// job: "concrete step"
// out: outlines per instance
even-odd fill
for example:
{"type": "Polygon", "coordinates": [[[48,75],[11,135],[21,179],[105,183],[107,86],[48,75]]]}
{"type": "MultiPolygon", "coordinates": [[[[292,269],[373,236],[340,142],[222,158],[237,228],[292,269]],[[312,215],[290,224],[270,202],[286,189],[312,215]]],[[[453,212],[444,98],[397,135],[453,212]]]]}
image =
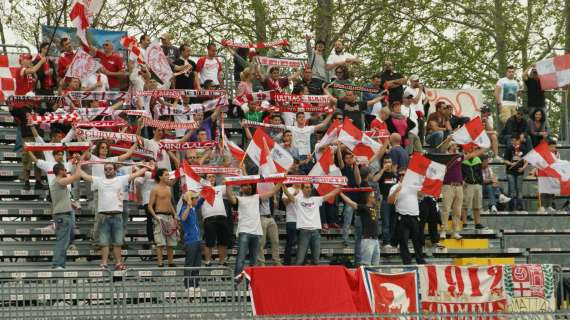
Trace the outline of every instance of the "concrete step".
{"type": "Polygon", "coordinates": [[[570,233],[566,234],[530,234],[504,234],[503,237],[504,245],[507,247],[534,248],[548,249],[550,251],[566,251],[570,252],[570,233]]]}
{"type": "Polygon", "coordinates": [[[499,230],[504,229],[513,229],[517,230],[532,229],[541,229],[545,230],[554,229],[570,229],[570,217],[565,213],[542,214],[534,212],[530,212],[526,214],[517,214],[505,212],[500,214],[481,214],[481,223],[490,228],[499,230]]]}

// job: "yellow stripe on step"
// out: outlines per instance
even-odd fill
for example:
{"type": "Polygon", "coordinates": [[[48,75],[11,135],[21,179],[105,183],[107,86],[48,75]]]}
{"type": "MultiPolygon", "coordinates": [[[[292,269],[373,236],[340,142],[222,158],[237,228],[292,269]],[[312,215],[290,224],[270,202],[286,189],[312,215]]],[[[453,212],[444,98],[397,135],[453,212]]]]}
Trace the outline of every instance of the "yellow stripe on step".
{"type": "Polygon", "coordinates": [[[487,265],[510,264],[515,264],[515,258],[511,257],[496,257],[494,258],[457,258],[453,259],[453,264],[459,266],[480,265],[487,265]]]}
{"type": "Polygon", "coordinates": [[[446,239],[441,242],[446,248],[451,249],[489,249],[489,239],[463,239],[459,240],[451,239],[446,239]]]}

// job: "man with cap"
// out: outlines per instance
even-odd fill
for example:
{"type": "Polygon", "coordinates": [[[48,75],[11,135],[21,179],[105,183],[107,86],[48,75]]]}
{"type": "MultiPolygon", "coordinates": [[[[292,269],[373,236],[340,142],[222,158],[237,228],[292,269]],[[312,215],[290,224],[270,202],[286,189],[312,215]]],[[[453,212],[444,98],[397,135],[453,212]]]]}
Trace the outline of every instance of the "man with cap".
{"type": "Polygon", "coordinates": [[[96,50],[95,57],[99,59],[103,67],[100,71],[108,77],[108,83],[111,91],[119,91],[121,87],[120,82],[120,78],[128,76],[128,72],[125,72],[125,67],[121,55],[113,50],[113,44],[110,40],[106,40],[103,44],[103,50],[96,50]]]}
{"type": "Polygon", "coordinates": [[[179,58],[180,54],[179,49],[172,44],[172,38],[171,34],[167,33],[165,33],[160,37],[161,43],[163,45],[161,45],[163,52],[168,59],[171,68],[174,68],[174,61],[175,61],[179,58]]]}

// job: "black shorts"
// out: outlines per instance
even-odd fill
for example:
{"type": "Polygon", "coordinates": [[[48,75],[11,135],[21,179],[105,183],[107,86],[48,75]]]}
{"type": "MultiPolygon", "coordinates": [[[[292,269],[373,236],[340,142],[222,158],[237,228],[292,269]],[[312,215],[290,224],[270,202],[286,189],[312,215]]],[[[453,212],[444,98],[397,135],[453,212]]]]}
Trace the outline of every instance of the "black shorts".
{"type": "Polygon", "coordinates": [[[231,237],[231,232],[230,232],[226,216],[215,216],[204,219],[204,223],[205,237],[207,247],[211,248],[215,246],[217,240],[217,244],[226,246],[229,244],[231,237]]]}

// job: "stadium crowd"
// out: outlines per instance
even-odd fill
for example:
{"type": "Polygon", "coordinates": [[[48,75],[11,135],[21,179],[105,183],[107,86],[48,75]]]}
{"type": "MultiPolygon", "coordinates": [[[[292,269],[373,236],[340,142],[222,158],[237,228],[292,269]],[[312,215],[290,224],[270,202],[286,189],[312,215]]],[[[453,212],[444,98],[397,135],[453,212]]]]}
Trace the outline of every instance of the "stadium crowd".
{"type": "MultiPolygon", "coordinates": [[[[532,66],[522,72],[528,109],[521,109],[522,87],[515,78],[515,67],[509,67],[497,82],[494,93],[501,129],[496,131],[490,104],[481,108],[481,118],[491,141],[490,149],[460,146],[451,140],[450,135],[469,120],[455,115],[452,105],[442,101],[430,106],[421,76],[400,74],[390,59],[362,85],[352,75],[353,66],[364,63],[362,59],[348,52],[341,41],[336,41],[326,57],[325,42],[306,37],[306,51],[297,57],[303,64],[295,68],[267,66],[260,61],[281,52],[273,47],[255,50],[238,46],[209,44],[204,55],[193,61],[188,44],[174,45],[170,33],[159,37],[174,76],[164,83],[131,52],[126,60],[108,40],[101,48],[84,48],[88,53],[100,61],[101,68],[85,79],[65,77],[78,49],[65,37],[58,43],[61,53],[57,61],[47,56],[50,43],[41,43],[37,57],[22,53],[16,83],[16,96],[31,96],[9,106],[18,124],[20,143],[44,143],[44,132],[49,131],[50,142],[58,144],[89,140],[89,149],[84,151],[52,150],[24,153],[22,179],[30,190],[29,174],[34,169],[36,190],[46,188],[41,175],[46,175],[52,204],[57,240],[53,261],[53,268],[65,268],[65,251],[73,240],[74,211],[88,204],[79,202],[81,196],[87,197],[94,214],[93,239],[101,249],[101,268],[108,268],[108,254],[112,250],[116,271],[125,269],[121,254],[129,213],[129,202],[137,202],[147,213],[147,235],[156,250],[158,266],[174,266],[173,249],[181,241],[186,254],[184,266],[210,266],[214,263],[213,250],[217,248],[219,265],[227,266],[228,249],[237,243],[236,274],[241,273],[248,254],[249,265],[320,263],[321,230],[341,229],[345,246],[354,246],[354,265],[379,265],[381,251],[398,248],[404,265],[413,263],[407,242],[412,239],[415,263],[425,263],[423,230],[427,224],[432,247],[441,248],[446,237],[461,239],[459,227],[473,222],[475,229],[485,229],[480,220],[481,210],[525,210],[521,185],[527,164],[521,157],[546,138],[555,153],[556,142],[550,139],[544,95],[536,71],[532,66]],[[348,182],[344,188],[333,185],[325,192],[318,192],[312,183],[298,183],[286,186],[280,180],[268,186],[254,183],[228,184],[222,172],[201,173],[197,180],[210,194],[187,187],[188,172],[183,170],[186,164],[197,167],[238,168],[243,176],[262,174],[264,164],[247,156],[244,161],[234,156],[230,132],[223,127],[223,120],[241,118],[243,150],[255,139],[254,127],[265,131],[260,153],[279,144],[294,161],[286,170],[291,175],[310,175],[329,149],[331,173],[335,168],[348,182]],[[176,128],[150,125],[133,114],[99,112],[87,120],[101,124],[95,131],[112,131],[131,134],[137,138],[129,142],[92,136],[71,121],[28,126],[29,114],[41,115],[47,112],[71,112],[85,108],[96,110],[145,109],[157,122],[183,124],[176,128]],[[431,196],[403,187],[401,182],[413,152],[421,152],[447,165],[440,201],[431,196]],[[114,91],[143,92],[164,89],[199,90],[218,92],[235,85],[235,93],[229,104],[202,111],[192,109],[195,104],[208,105],[213,96],[190,95],[170,96],[143,95],[133,98],[82,100],[73,98],[72,92],[83,91],[109,93],[114,91]],[[347,121],[383,145],[367,158],[352,154],[353,147],[331,138],[326,132],[347,121]],[[294,96],[322,96],[325,102],[316,108],[301,98],[287,102],[275,101],[272,96],[256,100],[256,92],[290,93],[294,96]],[[274,213],[280,209],[286,212],[286,244],[282,261],[279,252],[279,233],[274,213]],[[490,162],[504,162],[509,190],[501,190],[490,162]],[[220,54],[233,56],[233,79],[224,79],[224,67],[220,54]],[[198,143],[185,150],[167,150],[161,146],[165,143],[198,143]],[[90,193],[81,195],[78,185],[80,178],[90,185],[90,193]],[[272,262],[266,261],[263,251],[269,241],[272,262]],[[31,99],[35,96],[58,96],[72,99],[31,99]],[[504,153],[499,155],[499,143],[506,145],[504,153]],[[488,199],[488,207],[483,207],[484,194],[488,199]],[[163,261],[163,249],[167,251],[167,262],[163,261]],[[179,113],[159,110],[187,110],[179,113]]],[[[137,41],[142,52],[152,43],[150,37],[143,35],[137,41]]],[[[542,204],[552,210],[552,198],[545,194],[542,204]]]]}

